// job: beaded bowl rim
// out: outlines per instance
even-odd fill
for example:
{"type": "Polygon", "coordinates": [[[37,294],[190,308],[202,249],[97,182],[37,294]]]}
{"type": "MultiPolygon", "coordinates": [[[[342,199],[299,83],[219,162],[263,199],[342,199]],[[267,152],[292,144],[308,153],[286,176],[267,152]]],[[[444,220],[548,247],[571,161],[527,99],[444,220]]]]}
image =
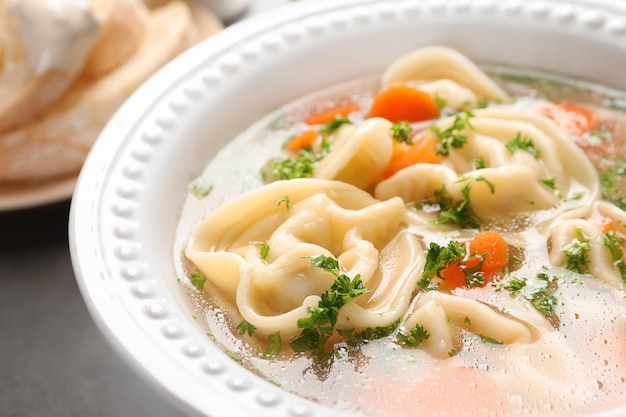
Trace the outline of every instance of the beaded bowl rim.
{"type": "MultiPolygon", "coordinates": [[[[76,278],[92,317],[106,338],[134,370],[172,402],[191,415],[219,417],[237,415],[304,417],[349,415],[289,393],[252,374],[229,358],[204,335],[185,307],[175,283],[173,245],[175,228],[186,193],[186,185],[201,172],[213,154],[238,132],[273,109],[311,90],[380,69],[401,53],[433,42],[457,47],[479,62],[492,60],[502,64],[537,63],[540,58],[546,67],[564,64],[571,76],[591,76],[626,91],[626,80],[620,80],[615,68],[594,69],[568,52],[563,42],[582,42],[586,60],[592,57],[615,63],[626,58],[626,2],[581,0],[349,0],[293,3],[238,23],[182,54],[143,85],[113,117],[96,142],[82,170],[72,200],[69,229],[70,249],[76,278]],[[235,100],[243,91],[255,92],[244,102],[235,100]],[[325,58],[331,63],[321,68],[318,60],[325,58]],[[529,36],[527,42],[516,37],[522,34],[529,36]],[[512,45],[513,50],[502,50],[502,45],[512,45]],[[470,32],[478,26],[484,33],[470,32]],[[365,55],[374,50],[377,56],[365,55]]],[[[626,411],[626,407],[615,411],[615,416],[626,411]]]]}

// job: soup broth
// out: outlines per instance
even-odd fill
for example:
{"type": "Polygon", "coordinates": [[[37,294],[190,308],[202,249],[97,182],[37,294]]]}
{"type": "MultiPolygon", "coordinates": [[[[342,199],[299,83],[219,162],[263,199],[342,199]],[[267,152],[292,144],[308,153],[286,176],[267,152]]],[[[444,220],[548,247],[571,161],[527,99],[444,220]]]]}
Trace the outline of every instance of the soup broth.
{"type": "Polygon", "coordinates": [[[242,133],[218,154],[191,186],[178,229],[175,256],[182,289],[186,292],[194,318],[231,358],[285,390],[335,408],[366,416],[461,415],[520,416],[575,416],[626,405],[626,267],[623,254],[626,235],[626,148],[626,95],[603,87],[555,75],[495,67],[479,69],[446,49],[441,64],[461,71],[466,84],[432,73],[420,79],[420,65],[433,57],[401,58],[384,72],[312,93],[279,109],[242,133]],[[383,92],[400,85],[421,91],[437,107],[420,120],[393,120],[396,110],[374,113],[383,92]],[[377,149],[381,137],[389,137],[389,147],[377,149]],[[414,75],[398,81],[406,71],[414,75]]]}

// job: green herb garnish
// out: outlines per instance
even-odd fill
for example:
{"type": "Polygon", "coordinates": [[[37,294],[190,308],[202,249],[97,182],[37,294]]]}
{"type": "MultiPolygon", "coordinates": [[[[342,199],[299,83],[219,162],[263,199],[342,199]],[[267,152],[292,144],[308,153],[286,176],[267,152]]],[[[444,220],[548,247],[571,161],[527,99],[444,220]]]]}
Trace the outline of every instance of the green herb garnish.
{"type": "Polygon", "coordinates": [[[540,154],[540,149],[536,148],[533,142],[529,137],[523,137],[519,131],[514,138],[510,141],[505,144],[505,146],[510,153],[513,154],[517,151],[520,150],[524,151],[530,154],[535,158],[538,158],[540,154]]]}
{"type": "Polygon", "coordinates": [[[600,180],[603,197],[623,210],[626,210],[626,196],[624,196],[624,182],[626,178],[626,156],[620,158],[606,157],[603,159],[607,162],[608,170],[604,172],[600,172],[600,180]]]}
{"type": "Polygon", "coordinates": [[[556,190],[556,178],[552,177],[553,178],[545,178],[541,179],[541,183],[547,187],[553,190],[556,190]]]}
{"type": "Polygon", "coordinates": [[[499,341],[487,336],[478,334],[479,338],[484,342],[492,344],[503,345],[503,341],[499,341]]]}
{"type": "Polygon", "coordinates": [[[514,297],[521,296],[530,302],[532,306],[547,317],[552,317],[556,315],[556,306],[560,303],[555,294],[555,288],[550,284],[558,278],[545,272],[537,273],[537,280],[545,282],[545,286],[539,287],[528,287],[528,278],[524,277],[518,277],[508,276],[504,279],[495,285],[496,290],[506,289],[514,297]]]}
{"type": "Polygon", "coordinates": [[[352,345],[359,345],[369,341],[383,338],[392,334],[398,327],[400,320],[388,326],[377,327],[373,328],[366,328],[360,331],[356,331],[356,329],[338,329],[337,331],[341,336],[345,338],[348,343],[352,345]]]}
{"type": "Polygon", "coordinates": [[[622,247],[624,243],[624,239],[620,239],[615,236],[615,232],[616,231],[612,230],[604,234],[604,244],[606,248],[610,251],[613,263],[620,273],[622,281],[626,284],[626,265],[624,262],[623,257],[624,253],[622,247]]]}
{"type": "Polygon", "coordinates": [[[401,143],[405,143],[410,145],[413,144],[411,136],[412,130],[411,125],[406,121],[399,121],[401,122],[393,123],[391,128],[392,136],[397,142],[401,143]]]}
{"type": "Polygon", "coordinates": [[[275,358],[280,352],[282,343],[282,339],[279,332],[275,332],[267,336],[270,342],[269,346],[263,353],[263,357],[266,359],[275,358]]]}
{"type": "Polygon", "coordinates": [[[406,333],[399,332],[397,335],[397,340],[400,345],[407,347],[416,347],[424,341],[428,339],[430,335],[426,329],[418,323],[406,333]]]}
{"type": "Polygon", "coordinates": [[[481,156],[472,161],[476,170],[483,169],[486,167],[485,161],[483,157],[481,156]]]}
{"type": "Polygon", "coordinates": [[[189,184],[188,189],[189,193],[199,199],[204,197],[208,195],[212,190],[213,186],[205,183],[198,179],[189,184]]]}
{"type": "Polygon", "coordinates": [[[269,253],[270,247],[269,243],[263,242],[260,244],[259,253],[259,257],[264,260],[266,259],[269,253]]]}
{"type": "Polygon", "coordinates": [[[576,231],[578,238],[563,249],[566,259],[561,266],[569,270],[580,273],[585,274],[589,273],[590,271],[589,267],[590,261],[589,255],[590,247],[588,238],[584,235],[581,229],[576,229],[576,231]]]}
{"type": "Polygon", "coordinates": [[[195,271],[190,274],[189,279],[192,285],[198,289],[198,290],[202,290],[207,278],[206,277],[200,270],[196,269],[195,271]]]}
{"type": "Polygon", "coordinates": [[[329,122],[323,125],[318,129],[319,133],[325,136],[328,136],[336,132],[339,128],[345,124],[351,124],[351,121],[346,117],[340,116],[329,122]]]}
{"type": "Polygon", "coordinates": [[[279,206],[284,203],[287,210],[291,209],[293,207],[290,200],[288,196],[285,196],[281,198],[277,200],[276,199],[276,204],[279,206]]]}
{"type": "Polygon", "coordinates": [[[482,221],[472,209],[470,198],[470,186],[468,183],[461,191],[463,199],[459,201],[455,201],[449,197],[446,188],[442,185],[441,189],[437,191],[432,199],[427,199],[422,203],[427,205],[437,207],[440,213],[435,223],[442,224],[450,223],[455,224],[464,229],[470,228],[473,229],[479,228],[482,221]]]}
{"type": "Polygon", "coordinates": [[[464,112],[457,114],[451,126],[443,130],[436,124],[431,125],[429,128],[442,142],[436,147],[436,153],[448,157],[450,148],[461,148],[466,144],[468,139],[466,135],[461,133],[467,129],[474,129],[470,121],[471,118],[474,117],[473,113],[469,111],[464,111],[464,112]]]}
{"type": "Polygon", "coordinates": [[[251,336],[255,333],[256,327],[252,324],[245,320],[242,320],[236,328],[240,335],[248,334],[246,335],[251,336]]]}
{"type": "Polygon", "coordinates": [[[303,328],[302,333],[289,343],[294,352],[298,353],[310,351],[314,357],[321,357],[324,352],[324,346],[334,331],[340,309],[354,299],[371,291],[364,287],[358,274],[352,279],[340,272],[338,260],[324,255],[319,255],[311,258],[311,265],[333,274],[336,278],[330,289],[322,293],[317,307],[308,307],[307,312],[311,315],[307,318],[299,319],[297,323],[298,328],[303,328]]]}

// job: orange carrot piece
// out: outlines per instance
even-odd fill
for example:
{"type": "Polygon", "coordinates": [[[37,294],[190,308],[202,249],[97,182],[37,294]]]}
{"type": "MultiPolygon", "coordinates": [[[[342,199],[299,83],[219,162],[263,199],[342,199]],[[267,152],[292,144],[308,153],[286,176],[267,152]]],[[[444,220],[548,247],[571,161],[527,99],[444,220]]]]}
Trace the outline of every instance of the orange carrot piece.
{"type": "Polygon", "coordinates": [[[429,94],[409,85],[403,84],[394,84],[379,92],[374,98],[369,117],[381,117],[393,122],[398,122],[403,121],[414,122],[432,119],[439,118],[440,110],[435,100],[429,94]]]}
{"type": "Polygon", "coordinates": [[[336,118],[340,116],[346,117],[352,113],[360,111],[361,109],[359,105],[354,103],[350,103],[350,104],[338,106],[328,110],[310,115],[304,122],[310,125],[314,125],[323,124],[331,122],[336,118]]]}
{"type": "Polygon", "coordinates": [[[613,220],[609,218],[603,218],[600,223],[600,227],[601,231],[605,234],[611,231],[615,231],[615,225],[613,220]]]}
{"type": "Polygon", "coordinates": [[[587,108],[568,102],[557,102],[544,105],[538,109],[539,113],[551,119],[563,130],[567,133],[577,135],[581,135],[594,129],[599,124],[598,116],[595,112],[587,108]]]}
{"type": "Polygon", "coordinates": [[[466,286],[466,277],[465,273],[461,268],[459,261],[441,270],[440,275],[443,280],[440,285],[440,288],[448,290],[452,290],[458,288],[466,286]]]}
{"type": "Polygon", "coordinates": [[[422,136],[414,141],[411,145],[394,141],[394,149],[391,160],[383,172],[383,177],[388,178],[404,168],[419,163],[425,163],[436,164],[441,162],[441,156],[436,153],[437,142],[429,136],[422,136]]]}
{"type": "Polygon", "coordinates": [[[496,232],[491,230],[478,233],[469,244],[471,254],[485,254],[485,259],[481,268],[481,271],[487,273],[502,271],[508,264],[509,260],[509,251],[508,244],[505,239],[496,232]]]}
{"type": "Polygon", "coordinates": [[[312,145],[315,141],[319,135],[315,130],[307,130],[291,139],[287,145],[289,150],[296,152],[301,149],[305,148],[312,145]]]}

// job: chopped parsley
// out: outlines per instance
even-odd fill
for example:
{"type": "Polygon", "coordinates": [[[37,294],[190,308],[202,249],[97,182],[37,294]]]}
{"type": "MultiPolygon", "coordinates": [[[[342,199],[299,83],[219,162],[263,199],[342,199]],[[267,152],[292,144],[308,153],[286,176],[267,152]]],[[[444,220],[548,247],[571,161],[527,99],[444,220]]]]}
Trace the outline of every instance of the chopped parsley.
{"type": "Polygon", "coordinates": [[[245,320],[242,320],[236,328],[240,335],[248,334],[246,335],[251,336],[255,333],[256,327],[252,324],[245,320]]]}
{"type": "Polygon", "coordinates": [[[456,241],[450,241],[447,247],[441,246],[434,242],[430,243],[426,258],[425,264],[421,279],[418,283],[420,287],[427,289],[430,287],[431,279],[438,275],[441,270],[457,261],[462,256],[465,254],[465,249],[456,241]]]}
{"type": "Polygon", "coordinates": [[[474,167],[476,170],[483,169],[487,166],[486,165],[484,158],[481,156],[480,156],[473,161],[474,167]]]}
{"type": "Polygon", "coordinates": [[[621,158],[605,157],[604,159],[608,166],[608,170],[600,173],[600,180],[603,197],[623,210],[626,210],[626,196],[623,195],[624,183],[626,176],[626,156],[621,158]]]}
{"type": "Polygon", "coordinates": [[[558,277],[545,271],[537,274],[536,277],[539,283],[544,283],[537,286],[528,286],[529,279],[525,277],[518,277],[508,276],[496,284],[496,290],[504,289],[509,291],[510,295],[514,297],[521,296],[528,300],[534,308],[547,317],[551,317],[556,316],[556,308],[559,303],[559,301],[555,294],[556,289],[554,283],[558,277]]]}
{"type": "Polygon", "coordinates": [[[322,293],[317,307],[308,307],[307,312],[311,315],[306,318],[298,319],[297,327],[303,329],[301,333],[289,343],[295,353],[311,352],[314,357],[322,357],[325,345],[334,332],[340,309],[354,299],[369,292],[368,288],[364,288],[359,274],[352,279],[340,272],[338,260],[324,255],[319,255],[311,258],[311,266],[320,268],[334,275],[335,280],[330,289],[322,293]]]}
{"type": "Polygon", "coordinates": [[[266,359],[270,359],[276,357],[280,352],[282,343],[282,339],[279,332],[275,332],[267,336],[270,342],[269,346],[267,348],[263,353],[263,357],[266,359]]]}
{"type": "Polygon", "coordinates": [[[198,289],[198,290],[202,290],[207,278],[206,277],[200,270],[196,269],[195,271],[190,274],[189,279],[192,285],[198,289]]]}
{"type": "Polygon", "coordinates": [[[328,136],[336,132],[339,128],[345,124],[351,124],[351,121],[346,117],[340,116],[329,122],[321,126],[318,131],[324,136],[328,136]]]}
{"type": "Polygon", "coordinates": [[[438,94],[435,94],[435,95],[434,99],[437,106],[440,110],[445,108],[447,105],[447,101],[442,97],[438,94]]]}
{"type": "Polygon", "coordinates": [[[552,177],[550,178],[544,178],[540,180],[542,184],[549,188],[553,190],[556,190],[556,178],[552,177]]]}
{"type": "Polygon", "coordinates": [[[264,260],[266,259],[269,253],[270,247],[268,243],[264,242],[263,241],[260,245],[259,252],[259,257],[264,260]]]}
{"type": "Polygon", "coordinates": [[[412,129],[410,124],[406,121],[399,121],[401,122],[393,123],[391,128],[392,136],[397,142],[401,143],[405,143],[410,145],[413,143],[411,137],[412,129]]]}
{"type": "Polygon", "coordinates": [[[503,342],[492,338],[484,335],[480,335],[479,333],[479,337],[483,342],[492,344],[503,345],[503,342]]]}
{"type": "Polygon", "coordinates": [[[527,152],[535,158],[538,158],[540,155],[540,149],[536,148],[532,140],[525,136],[523,137],[519,131],[514,138],[510,141],[505,144],[506,149],[512,154],[519,150],[527,152]]]}
{"type": "MultiPolygon", "coordinates": [[[[421,208],[424,204],[436,207],[440,213],[436,221],[439,224],[455,224],[464,229],[474,229],[479,228],[482,221],[476,214],[472,208],[470,198],[470,186],[468,183],[461,191],[463,199],[459,201],[455,201],[450,197],[444,185],[439,191],[436,191],[434,197],[423,201],[421,208]]],[[[485,182],[489,185],[489,181],[485,182]]]]}
{"type": "Polygon", "coordinates": [[[577,228],[576,230],[577,238],[573,242],[566,246],[563,252],[565,255],[566,259],[561,266],[571,271],[577,272],[582,274],[586,274],[590,272],[590,262],[589,253],[590,249],[589,240],[583,233],[581,229],[577,228]]]}
{"type": "Polygon", "coordinates": [[[445,247],[431,241],[426,257],[426,260],[422,276],[418,284],[422,288],[427,290],[432,289],[431,280],[436,276],[441,278],[441,271],[451,266],[456,263],[459,263],[459,267],[465,276],[466,288],[481,287],[485,284],[483,275],[480,270],[484,262],[484,254],[467,254],[465,247],[456,241],[452,240],[445,247]],[[471,259],[475,259],[479,262],[473,262],[470,267],[466,263],[471,259]]]}
{"type": "Polygon", "coordinates": [[[197,179],[189,184],[188,189],[189,193],[199,199],[204,197],[208,195],[212,190],[213,186],[205,183],[199,179],[197,179]]]}
{"type": "Polygon", "coordinates": [[[281,198],[277,200],[276,199],[276,204],[279,206],[284,203],[287,210],[291,209],[293,207],[290,200],[288,196],[285,196],[281,198]]]}
{"type": "Polygon", "coordinates": [[[461,133],[468,128],[473,129],[470,119],[475,116],[469,111],[465,111],[457,114],[451,126],[443,130],[436,124],[431,125],[429,128],[442,142],[436,147],[436,153],[440,155],[447,156],[449,155],[450,147],[459,149],[467,143],[468,137],[461,133]]]}
{"type": "Polygon", "coordinates": [[[407,347],[416,347],[426,340],[431,336],[426,329],[418,323],[406,333],[400,332],[397,335],[397,342],[401,345],[407,347]]]}
{"type": "Polygon", "coordinates": [[[302,148],[296,158],[277,158],[273,159],[269,162],[268,171],[265,176],[270,179],[286,180],[300,178],[309,178],[314,174],[316,165],[320,158],[316,155],[308,150],[302,148]]]}
{"type": "Polygon", "coordinates": [[[400,320],[388,326],[378,326],[373,328],[369,327],[359,331],[353,328],[349,329],[338,329],[337,332],[346,339],[347,343],[353,345],[359,345],[367,342],[371,340],[381,339],[390,335],[396,330],[399,324],[400,320]]]}
{"type": "Polygon", "coordinates": [[[623,251],[622,246],[625,242],[624,243],[624,239],[621,239],[615,236],[615,232],[616,231],[612,230],[604,234],[604,244],[606,248],[610,251],[613,263],[619,272],[622,280],[626,285],[626,265],[623,259],[624,252],[623,251]]]}

